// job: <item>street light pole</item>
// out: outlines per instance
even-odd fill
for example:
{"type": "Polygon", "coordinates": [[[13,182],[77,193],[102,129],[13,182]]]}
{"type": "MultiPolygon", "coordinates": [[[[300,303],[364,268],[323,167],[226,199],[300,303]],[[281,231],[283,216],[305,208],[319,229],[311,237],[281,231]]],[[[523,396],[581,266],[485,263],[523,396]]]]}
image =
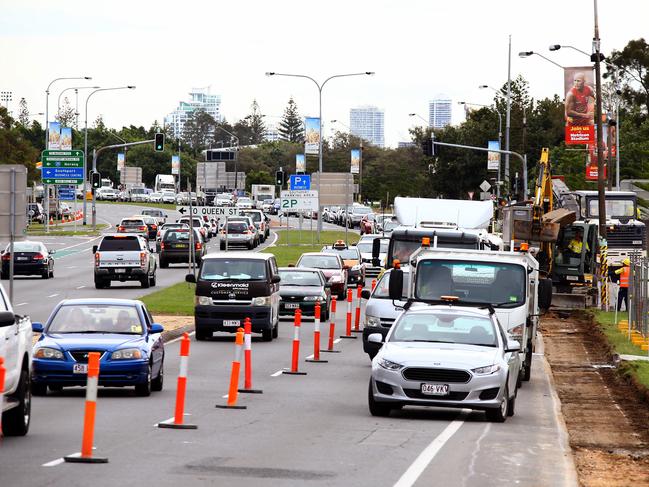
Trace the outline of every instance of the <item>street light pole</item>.
{"type": "Polygon", "coordinates": [[[599,234],[605,240],[607,235],[606,220],[605,187],[606,182],[604,176],[603,137],[602,108],[601,71],[601,60],[597,0],[594,0],[594,26],[593,53],[590,59],[595,62],[596,92],[596,101],[595,112],[597,132],[597,154],[598,176],[598,192],[599,234]]]}
{"type": "MultiPolygon", "coordinates": [[[[91,92],[86,99],[85,108],[85,118],[84,141],[84,153],[83,176],[83,225],[87,225],[87,217],[86,213],[87,209],[86,188],[87,176],[87,160],[88,118],[88,103],[91,97],[96,93],[102,91],[109,91],[125,89],[135,89],[135,86],[131,85],[117,87],[103,88],[97,89],[91,92]]],[[[95,193],[93,188],[92,192],[93,198],[93,212],[95,209],[94,201],[95,199],[95,193]]],[[[93,219],[96,217],[93,213],[93,219]]]]}
{"type": "Polygon", "coordinates": [[[511,108],[511,33],[509,36],[508,61],[508,70],[507,93],[506,118],[505,150],[505,168],[504,179],[507,185],[507,193],[509,193],[510,160],[510,155],[508,152],[510,148],[510,130],[511,108]]]}
{"type": "MultiPolygon", "coordinates": [[[[235,148],[238,150],[240,142],[238,137],[232,133],[220,126],[216,125],[215,128],[221,130],[229,135],[230,135],[230,147],[232,147],[233,140],[237,142],[235,148]]],[[[235,152],[235,185],[234,190],[238,193],[238,153],[235,152]]],[[[223,146],[222,140],[218,142],[221,142],[221,146],[223,146]]],[[[226,179],[227,182],[227,176],[226,179]]]]}
{"type": "Polygon", "coordinates": [[[318,212],[317,233],[318,241],[320,241],[320,234],[322,230],[322,208],[320,204],[321,195],[320,194],[320,181],[322,177],[322,173],[323,169],[322,164],[323,159],[322,148],[322,91],[326,83],[332,79],[336,78],[356,76],[362,76],[366,75],[370,76],[375,74],[374,72],[366,71],[367,72],[358,73],[340,74],[331,76],[327,78],[320,84],[313,78],[307,75],[270,72],[266,72],[266,76],[277,76],[296,77],[308,79],[312,81],[317,86],[319,95],[319,129],[319,175],[317,187],[318,193],[318,212]]]}

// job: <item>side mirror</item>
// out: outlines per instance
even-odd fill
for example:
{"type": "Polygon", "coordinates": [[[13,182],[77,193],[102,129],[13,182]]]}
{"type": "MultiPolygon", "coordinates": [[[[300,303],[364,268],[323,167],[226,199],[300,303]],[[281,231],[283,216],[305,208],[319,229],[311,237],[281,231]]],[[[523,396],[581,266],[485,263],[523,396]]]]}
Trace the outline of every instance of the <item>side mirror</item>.
{"type": "Polygon", "coordinates": [[[98,248],[97,244],[96,246],[95,244],[92,248],[93,255],[94,254],[97,252],[98,248]]]}
{"type": "Polygon", "coordinates": [[[381,245],[380,239],[376,238],[375,238],[372,243],[372,253],[373,261],[375,260],[379,260],[380,254],[380,243],[381,245]]]}
{"type": "Polygon", "coordinates": [[[507,343],[507,347],[505,351],[505,352],[509,353],[510,352],[520,352],[521,347],[520,346],[519,342],[515,340],[508,340],[507,343]]]}
{"type": "Polygon", "coordinates": [[[7,311],[3,312],[0,312],[0,327],[6,327],[10,326],[14,324],[16,319],[14,313],[7,311]]]}
{"type": "Polygon", "coordinates": [[[150,330],[150,334],[158,334],[163,332],[164,330],[163,326],[161,324],[157,323],[153,323],[150,330]]]}
{"type": "Polygon", "coordinates": [[[273,275],[271,279],[271,283],[276,284],[281,282],[281,277],[278,275],[273,275]]]}
{"type": "Polygon", "coordinates": [[[56,253],[56,250],[49,250],[48,248],[48,252],[51,256],[52,255],[56,253]]]}
{"type": "Polygon", "coordinates": [[[371,291],[367,289],[363,289],[361,292],[361,297],[366,300],[370,298],[371,294],[371,291]]]}
{"type": "Polygon", "coordinates": [[[402,300],[403,282],[403,270],[399,269],[393,269],[390,274],[389,283],[389,296],[391,300],[402,300]]]}
{"type": "Polygon", "coordinates": [[[42,323],[40,322],[33,322],[32,325],[32,331],[36,333],[42,333],[44,329],[44,327],[42,323]]]}
{"type": "Polygon", "coordinates": [[[196,278],[194,274],[190,273],[188,274],[186,274],[185,279],[186,282],[191,283],[196,283],[196,278]]]}
{"type": "Polygon", "coordinates": [[[368,342],[373,343],[382,344],[383,342],[383,337],[381,333],[373,333],[368,336],[368,342]]]}

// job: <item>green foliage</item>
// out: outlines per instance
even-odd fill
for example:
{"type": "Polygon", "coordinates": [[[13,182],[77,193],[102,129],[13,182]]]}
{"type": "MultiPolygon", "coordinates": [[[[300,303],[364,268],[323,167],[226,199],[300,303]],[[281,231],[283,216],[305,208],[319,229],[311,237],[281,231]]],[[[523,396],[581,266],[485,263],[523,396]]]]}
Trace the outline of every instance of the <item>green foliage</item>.
{"type": "Polygon", "coordinates": [[[36,169],[36,163],[40,158],[39,152],[32,144],[30,139],[25,135],[30,132],[21,125],[14,127],[14,121],[5,108],[0,105],[0,164],[13,164],[25,165],[28,169],[28,180],[29,184],[41,175],[36,169]]]}
{"type": "Polygon", "coordinates": [[[302,119],[299,114],[296,104],[292,97],[291,97],[285,110],[281,121],[279,125],[279,134],[283,141],[302,143],[304,140],[304,127],[302,119]]]}
{"type": "MultiPolygon", "coordinates": [[[[636,40],[632,40],[620,51],[615,50],[611,53],[610,62],[617,68],[621,84],[622,96],[627,106],[632,107],[636,107],[642,115],[642,118],[646,119],[649,108],[649,46],[643,37],[636,40]]],[[[609,66],[609,73],[614,72],[609,66]]]]}

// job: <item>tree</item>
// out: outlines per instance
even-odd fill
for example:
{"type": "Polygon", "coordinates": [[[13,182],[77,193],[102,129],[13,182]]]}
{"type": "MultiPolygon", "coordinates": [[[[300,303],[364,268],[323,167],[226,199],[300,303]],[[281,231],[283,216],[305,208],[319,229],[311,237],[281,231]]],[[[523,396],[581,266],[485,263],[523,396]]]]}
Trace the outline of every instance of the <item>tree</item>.
{"type": "Polygon", "coordinates": [[[302,119],[299,114],[297,106],[292,97],[291,97],[285,110],[278,129],[281,139],[290,142],[294,142],[303,143],[304,139],[304,128],[302,119]]]}
{"type": "Polygon", "coordinates": [[[191,147],[195,156],[199,151],[208,147],[214,139],[214,133],[216,122],[212,116],[204,110],[194,110],[189,118],[184,127],[183,137],[183,141],[191,147]]]}
{"type": "MultiPolygon", "coordinates": [[[[636,106],[640,108],[640,115],[646,118],[649,110],[649,46],[643,37],[636,40],[632,40],[620,51],[615,50],[611,53],[610,62],[617,67],[621,83],[622,96],[627,104],[632,107],[636,106]]],[[[609,66],[609,73],[613,71],[609,66]]]]}
{"type": "Polygon", "coordinates": [[[23,96],[19,102],[18,123],[22,126],[27,128],[30,124],[30,115],[25,98],[23,96]]]}
{"type": "Polygon", "coordinates": [[[8,113],[6,108],[0,106],[0,163],[5,164],[14,164],[25,165],[28,169],[28,180],[30,183],[40,177],[39,171],[36,170],[36,162],[39,158],[39,153],[36,149],[23,135],[24,127],[14,127],[14,120],[8,113]]]}
{"type": "Polygon", "coordinates": [[[259,144],[264,142],[266,134],[266,127],[258,104],[255,98],[251,106],[251,112],[245,119],[250,130],[250,144],[259,144]]]}
{"type": "Polygon", "coordinates": [[[76,118],[76,113],[74,109],[71,105],[68,98],[65,96],[63,104],[60,108],[58,113],[55,118],[60,122],[62,127],[72,127],[73,124],[76,118]]]}

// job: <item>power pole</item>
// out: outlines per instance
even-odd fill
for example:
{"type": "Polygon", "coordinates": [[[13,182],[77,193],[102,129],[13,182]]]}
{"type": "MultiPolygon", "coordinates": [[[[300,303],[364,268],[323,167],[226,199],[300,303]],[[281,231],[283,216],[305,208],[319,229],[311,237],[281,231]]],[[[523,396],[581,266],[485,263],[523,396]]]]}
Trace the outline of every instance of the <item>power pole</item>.
{"type": "Polygon", "coordinates": [[[599,234],[601,238],[606,239],[606,214],[605,195],[606,181],[604,173],[605,171],[603,148],[602,100],[601,77],[601,61],[600,42],[598,22],[598,17],[597,0],[594,0],[594,26],[593,53],[590,60],[595,62],[596,92],[596,106],[595,115],[596,121],[598,180],[598,202],[599,224],[599,234]]]}

